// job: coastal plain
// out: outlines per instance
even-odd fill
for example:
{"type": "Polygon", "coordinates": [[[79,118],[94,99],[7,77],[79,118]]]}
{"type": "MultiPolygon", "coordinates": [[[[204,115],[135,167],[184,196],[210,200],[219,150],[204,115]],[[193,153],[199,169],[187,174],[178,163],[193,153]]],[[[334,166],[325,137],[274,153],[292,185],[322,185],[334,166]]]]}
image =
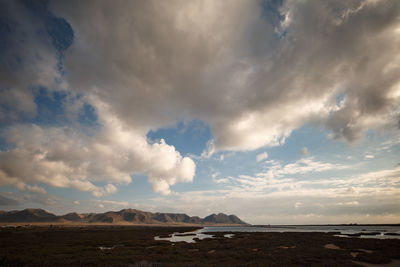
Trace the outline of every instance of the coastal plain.
{"type": "Polygon", "coordinates": [[[160,226],[84,226],[80,227],[54,226],[35,226],[0,229],[0,266],[379,266],[395,266],[400,263],[400,239],[369,239],[353,237],[349,238],[336,237],[334,233],[306,232],[286,232],[282,233],[272,232],[255,233],[237,232],[230,238],[223,237],[225,233],[213,232],[214,238],[199,240],[195,243],[160,241],[154,240],[154,236],[168,236],[173,233],[194,231],[200,227],[160,226]]]}

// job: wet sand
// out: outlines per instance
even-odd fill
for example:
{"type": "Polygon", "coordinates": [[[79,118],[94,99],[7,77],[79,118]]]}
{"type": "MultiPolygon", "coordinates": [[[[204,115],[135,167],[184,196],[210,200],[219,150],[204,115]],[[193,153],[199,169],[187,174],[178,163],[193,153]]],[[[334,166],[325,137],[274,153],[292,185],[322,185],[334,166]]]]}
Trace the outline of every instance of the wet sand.
{"type": "Polygon", "coordinates": [[[58,227],[54,228],[39,227],[8,229],[0,229],[0,266],[364,266],[375,266],[379,264],[385,266],[397,266],[400,262],[400,240],[387,240],[335,237],[333,233],[236,233],[230,238],[224,237],[224,233],[211,233],[216,238],[199,240],[195,243],[160,241],[153,240],[155,236],[167,236],[175,232],[182,233],[197,229],[192,227],[174,227],[117,226],[113,227],[58,227]]]}

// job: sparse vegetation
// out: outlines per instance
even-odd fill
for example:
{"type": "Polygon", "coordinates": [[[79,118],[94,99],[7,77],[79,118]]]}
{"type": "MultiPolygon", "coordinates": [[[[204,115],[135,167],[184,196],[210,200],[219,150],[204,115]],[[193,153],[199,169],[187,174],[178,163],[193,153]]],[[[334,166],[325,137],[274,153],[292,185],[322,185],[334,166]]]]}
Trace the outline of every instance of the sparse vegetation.
{"type": "Polygon", "coordinates": [[[335,237],[330,233],[237,233],[231,238],[223,238],[224,233],[213,233],[217,238],[200,240],[196,243],[171,243],[167,241],[155,241],[154,236],[166,236],[174,232],[188,232],[196,228],[180,227],[113,226],[107,227],[38,227],[34,226],[30,228],[18,228],[12,229],[4,228],[0,229],[0,266],[183,266],[312,266],[358,266],[352,261],[358,261],[374,263],[388,263],[392,259],[400,259],[400,240],[385,240],[335,237]],[[333,244],[341,249],[328,249],[323,247],[327,244],[333,244]]]}

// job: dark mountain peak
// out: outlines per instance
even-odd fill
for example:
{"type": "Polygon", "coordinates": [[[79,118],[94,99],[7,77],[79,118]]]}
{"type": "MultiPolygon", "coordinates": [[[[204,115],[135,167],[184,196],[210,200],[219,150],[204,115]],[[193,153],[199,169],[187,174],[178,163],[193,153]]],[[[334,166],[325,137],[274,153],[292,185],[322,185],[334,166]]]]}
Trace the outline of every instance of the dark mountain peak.
{"type": "Polygon", "coordinates": [[[158,212],[154,214],[152,216],[154,220],[162,222],[183,223],[189,223],[191,217],[188,216],[188,215],[180,213],[158,213],[158,212]]]}
{"type": "Polygon", "coordinates": [[[227,215],[223,213],[220,213],[216,214],[214,213],[210,215],[205,217],[203,220],[205,223],[214,224],[247,224],[234,215],[227,215]]]}
{"type": "Polygon", "coordinates": [[[120,221],[121,221],[121,216],[119,216],[117,212],[108,211],[108,212],[103,213],[95,214],[89,217],[89,222],[94,223],[116,223],[120,221]]]}
{"type": "Polygon", "coordinates": [[[63,219],[70,221],[79,221],[86,217],[85,216],[81,214],[79,214],[75,212],[71,212],[71,213],[66,214],[60,217],[63,219]]]}
{"type": "Polygon", "coordinates": [[[18,213],[29,213],[39,217],[54,217],[57,216],[53,214],[48,212],[47,211],[42,209],[37,209],[29,208],[21,211],[18,213]]]}
{"type": "Polygon", "coordinates": [[[20,211],[16,210],[0,214],[0,221],[5,222],[32,222],[55,221],[57,218],[57,216],[42,209],[33,209],[29,208],[31,209],[25,209],[20,211]]]}
{"type": "Polygon", "coordinates": [[[121,213],[125,213],[123,212],[128,213],[137,213],[138,211],[138,210],[130,208],[126,209],[122,209],[118,212],[121,213]]]}

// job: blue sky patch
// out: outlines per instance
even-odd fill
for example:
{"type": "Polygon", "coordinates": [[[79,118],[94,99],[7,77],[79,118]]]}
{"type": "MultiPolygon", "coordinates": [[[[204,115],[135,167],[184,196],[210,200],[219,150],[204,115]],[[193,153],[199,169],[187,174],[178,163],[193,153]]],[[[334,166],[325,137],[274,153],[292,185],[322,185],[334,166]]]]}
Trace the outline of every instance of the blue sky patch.
{"type": "Polygon", "coordinates": [[[279,26],[281,22],[285,19],[285,16],[280,13],[279,9],[282,5],[283,4],[283,0],[262,0],[261,3],[261,7],[262,7],[261,11],[262,13],[261,14],[262,18],[266,19],[273,27],[275,27],[279,26]]]}
{"type": "Polygon", "coordinates": [[[183,155],[192,154],[196,155],[200,155],[205,148],[207,141],[212,138],[211,130],[205,123],[199,120],[192,121],[186,122],[181,121],[176,125],[169,127],[161,128],[157,130],[148,132],[147,136],[150,140],[157,141],[164,139],[168,145],[172,145],[183,155]]]}
{"type": "Polygon", "coordinates": [[[64,19],[50,15],[46,18],[45,22],[46,28],[48,33],[52,39],[52,43],[55,48],[59,51],[61,52],[65,50],[72,44],[74,37],[74,33],[72,28],[68,22],[64,19]]]}
{"type": "Polygon", "coordinates": [[[67,123],[68,121],[65,115],[64,101],[65,101],[68,95],[66,92],[56,91],[53,92],[48,90],[45,88],[41,88],[35,96],[35,102],[37,106],[37,115],[34,120],[35,123],[42,125],[59,125],[67,123]]]}

